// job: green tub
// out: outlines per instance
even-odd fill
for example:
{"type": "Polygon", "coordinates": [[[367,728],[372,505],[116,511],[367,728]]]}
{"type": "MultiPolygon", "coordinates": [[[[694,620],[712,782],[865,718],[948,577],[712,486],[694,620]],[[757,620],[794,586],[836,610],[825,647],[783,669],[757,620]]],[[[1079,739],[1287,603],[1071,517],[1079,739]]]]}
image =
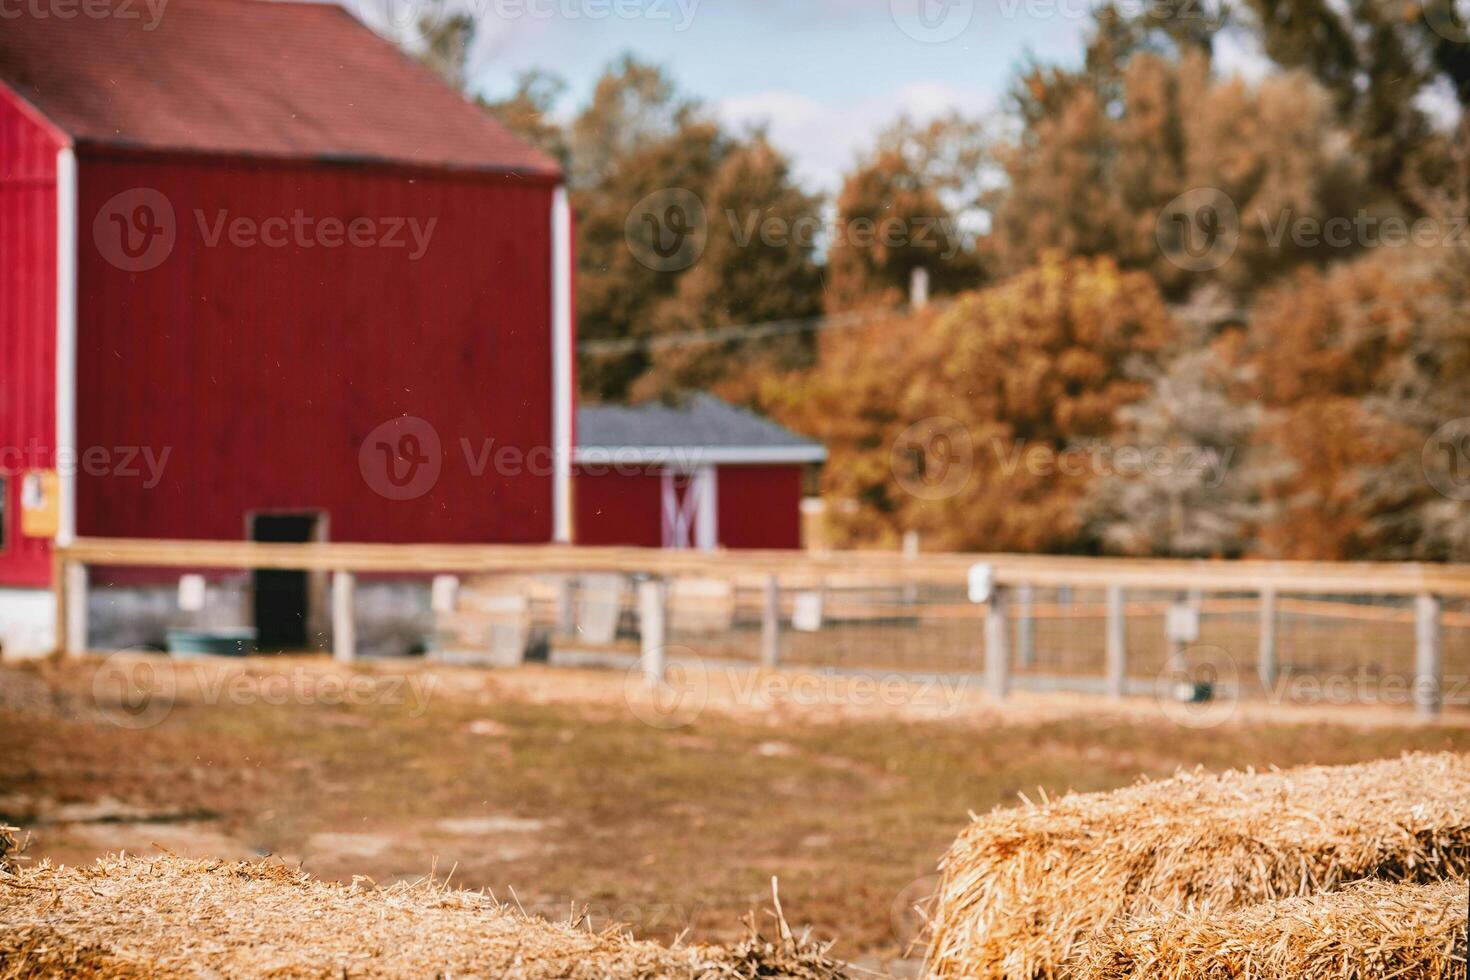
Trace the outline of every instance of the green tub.
{"type": "Polygon", "coordinates": [[[253,651],[257,632],[251,628],[216,629],[175,628],[167,631],[167,650],[172,655],[181,657],[204,656],[208,655],[241,657],[249,655],[253,651]]]}

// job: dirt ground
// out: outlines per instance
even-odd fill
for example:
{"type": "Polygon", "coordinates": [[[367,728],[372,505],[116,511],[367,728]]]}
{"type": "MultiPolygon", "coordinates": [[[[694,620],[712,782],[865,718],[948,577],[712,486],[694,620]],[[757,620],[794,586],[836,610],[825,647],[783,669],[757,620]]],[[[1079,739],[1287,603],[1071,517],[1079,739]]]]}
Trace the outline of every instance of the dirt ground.
{"type": "Polygon", "coordinates": [[[790,673],[675,670],[671,687],[650,692],[635,673],[531,667],[490,673],[407,662],[340,667],[319,659],[199,660],[113,659],[0,667],[0,821],[18,824],[33,837],[28,857],[80,864],[108,852],[236,857],[272,855],[321,877],[349,881],[358,874],[383,883],[436,873],[557,920],[584,908],[595,924],[623,921],[642,937],[728,940],[741,934],[741,916],[767,903],[775,875],[787,917],[837,941],[836,954],[903,974],[914,962],[896,963],[918,928],[911,906],[932,888],[934,864],[971,814],[1044,794],[1109,789],[1185,767],[1278,766],[1359,761],[1416,749],[1470,749],[1470,728],[1463,720],[1427,727],[1402,710],[1233,707],[1227,712],[1193,715],[1143,699],[1118,705],[1076,696],[1025,696],[995,706],[970,682],[924,685],[790,673]]]}

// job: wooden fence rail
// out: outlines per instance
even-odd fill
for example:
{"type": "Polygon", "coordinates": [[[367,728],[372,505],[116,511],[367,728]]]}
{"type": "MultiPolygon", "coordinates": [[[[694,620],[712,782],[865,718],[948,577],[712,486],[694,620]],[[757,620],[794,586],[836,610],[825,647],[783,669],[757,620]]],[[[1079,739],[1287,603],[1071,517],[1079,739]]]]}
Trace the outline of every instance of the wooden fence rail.
{"type": "MultiPolygon", "coordinates": [[[[83,538],[55,551],[58,642],[64,651],[84,649],[89,568],[147,568],[197,571],[275,569],[330,573],[333,577],[333,651],[338,658],[351,659],[355,644],[352,595],[357,575],[527,574],[576,575],[607,573],[642,576],[659,584],[640,593],[639,607],[646,625],[646,657],[661,659],[668,592],[660,580],[689,576],[739,580],[761,590],[762,664],[775,667],[781,659],[780,626],[783,592],[832,584],[946,587],[953,596],[942,609],[963,614],[965,588],[976,565],[988,566],[991,591],[985,603],[968,607],[985,619],[984,678],[989,691],[1002,698],[1011,687],[1012,636],[1024,667],[1033,654],[1033,620],[1092,617],[1105,620],[1105,690],[1118,697],[1126,693],[1127,658],[1125,617],[1167,614],[1171,604],[1157,599],[1128,602],[1129,591],[1192,595],[1194,608],[1245,613],[1260,608],[1259,672],[1265,682],[1276,672],[1275,625],[1278,613],[1333,615],[1343,606],[1342,617],[1411,623],[1415,638],[1415,704],[1425,717],[1439,712],[1443,664],[1440,647],[1444,599],[1470,599],[1470,565],[1127,559],[995,554],[920,554],[893,552],[686,551],[534,545],[365,544],[353,543],[274,544],[238,541],[185,541],[83,538]],[[1073,606],[1037,603],[1036,588],[1097,589],[1104,601],[1073,606]],[[1329,602],[1329,596],[1413,597],[1413,609],[1393,609],[1329,602]],[[1224,594],[1203,603],[1201,594],[1224,594]]],[[[652,676],[661,673],[662,664],[644,663],[652,676]]]]}

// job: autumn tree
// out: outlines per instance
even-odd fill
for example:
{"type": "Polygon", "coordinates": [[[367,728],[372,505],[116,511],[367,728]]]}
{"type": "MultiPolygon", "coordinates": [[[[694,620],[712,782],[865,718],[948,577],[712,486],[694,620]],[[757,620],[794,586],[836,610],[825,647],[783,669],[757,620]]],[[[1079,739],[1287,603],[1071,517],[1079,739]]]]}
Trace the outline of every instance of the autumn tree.
{"type": "MultiPolygon", "coordinates": [[[[1462,257],[1407,247],[1382,249],[1326,273],[1308,270],[1261,298],[1251,325],[1248,359],[1255,376],[1245,395],[1258,401],[1269,414],[1258,433],[1258,445],[1279,455],[1287,466],[1268,492],[1279,513],[1262,531],[1261,550],[1272,556],[1316,559],[1465,556],[1466,544],[1444,529],[1470,527],[1466,504],[1439,488],[1455,483],[1457,461],[1425,450],[1437,428],[1464,416],[1470,400],[1470,328],[1464,323],[1463,306],[1470,297],[1462,257]]],[[[1444,448],[1457,453],[1463,446],[1453,439],[1444,448]]]]}
{"type": "Polygon", "coordinates": [[[566,83],[558,75],[538,70],[527,70],[518,75],[514,91],[504,99],[481,100],[482,107],[517,136],[539,148],[558,161],[565,171],[570,166],[570,149],[564,129],[551,116],[566,91],[566,83]]]}
{"type": "Polygon", "coordinates": [[[1149,52],[1136,55],[1120,70],[1116,94],[1072,77],[1056,98],[1038,88],[1046,83],[1038,77],[1027,80],[1031,116],[1019,140],[1002,154],[1009,181],[996,203],[993,246],[1002,269],[1024,269],[1046,250],[1057,248],[1071,255],[1112,255],[1123,267],[1147,270],[1170,299],[1180,300],[1203,285],[1220,282],[1245,299],[1262,283],[1297,263],[1342,258],[1351,251],[1293,234],[1297,222],[1321,223],[1373,203],[1346,143],[1334,128],[1329,95],[1303,75],[1272,76],[1253,89],[1238,79],[1216,80],[1205,55],[1193,50],[1174,60],[1149,52]]]}
{"type": "Polygon", "coordinates": [[[1239,557],[1246,553],[1266,512],[1260,499],[1263,485],[1271,476],[1268,462],[1250,451],[1262,415],[1255,403],[1236,399],[1242,371],[1228,352],[1208,343],[1187,346],[1151,380],[1149,396],[1120,410],[1112,448],[1128,447],[1150,463],[1124,470],[1114,465],[1091,484],[1082,505],[1087,537],[1105,552],[1134,556],[1205,557],[1239,557]]]}
{"type": "Polygon", "coordinates": [[[1323,0],[1243,0],[1242,18],[1269,58],[1282,68],[1306,71],[1331,94],[1338,118],[1352,135],[1354,150],[1366,159],[1370,183],[1394,191],[1402,208],[1416,214],[1415,185],[1424,179],[1420,167],[1432,167],[1443,143],[1425,107],[1431,98],[1448,94],[1463,115],[1470,102],[1470,31],[1454,0],[1412,0],[1406,4],[1367,0],[1340,5],[1323,0]]]}
{"type": "Polygon", "coordinates": [[[1089,466],[1057,465],[1062,455],[1086,462],[1117,430],[1119,410],[1148,396],[1147,376],[1175,330],[1155,285],[1142,273],[1121,271],[1111,259],[1067,259],[1052,253],[1036,267],[988,289],[958,295],[946,308],[891,315],[870,325],[825,336],[818,365],[800,384],[772,384],[762,405],[792,427],[823,440],[829,450],[824,491],[839,543],[895,543],[904,530],[919,531],[927,549],[1057,551],[1082,546],[1084,527],[1079,506],[1097,470],[1089,466]]]}
{"type": "Polygon", "coordinates": [[[572,202],[577,221],[577,307],[580,338],[587,342],[579,373],[584,395],[614,401],[633,395],[668,394],[681,387],[712,385],[728,372],[743,368],[754,350],[769,351],[773,345],[664,346],[650,342],[672,333],[699,333],[726,326],[811,315],[820,295],[814,253],[819,238],[810,231],[819,202],[798,190],[786,159],[760,134],[729,134],[693,101],[681,96],[671,79],[659,68],[626,58],[610,67],[597,85],[592,100],[571,124],[568,143],[573,161],[572,202]],[[657,247],[669,231],[661,224],[668,213],[689,224],[691,251],[677,261],[661,262],[657,247]],[[622,349],[598,353],[594,343],[605,340],[623,344],[622,349]]]}
{"type": "Polygon", "coordinates": [[[711,342],[686,342],[652,349],[649,369],[631,388],[633,398],[660,397],[685,390],[716,388],[729,379],[737,382],[724,393],[740,396],[740,379],[755,372],[788,370],[810,364],[811,335],[800,331],[739,333],[744,326],[813,316],[820,312],[820,278],[815,259],[820,227],[820,200],[795,186],[788,161],[758,133],[729,150],[710,181],[705,209],[708,232],[703,254],[679,279],[675,291],[656,306],[650,322],[654,336],[689,335],[734,328],[735,336],[711,342]]]}
{"type": "MultiPolygon", "coordinates": [[[[657,333],[656,317],[662,304],[676,293],[689,267],[667,268],[649,260],[651,253],[636,247],[639,241],[630,241],[629,218],[641,201],[677,193],[702,202],[707,198],[716,172],[730,148],[728,138],[713,121],[692,117],[666,138],[646,143],[613,160],[597,182],[574,190],[571,197],[576,218],[576,298],[579,340],[645,341],[657,333]]],[[[653,363],[646,345],[607,354],[594,352],[582,358],[578,376],[584,393],[594,398],[616,400],[625,397],[630,386],[653,363]]],[[[708,208],[701,217],[691,215],[707,235],[708,208]]],[[[646,233],[635,223],[634,233],[646,233]]]]}
{"type": "Polygon", "coordinates": [[[827,307],[834,312],[864,305],[894,305],[907,294],[914,268],[923,267],[930,273],[932,290],[939,294],[976,288],[984,276],[967,221],[978,206],[988,171],[990,141],[980,123],[955,115],[922,125],[903,118],[880,134],[873,148],[845,178],[837,200],[837,218],[828,254],[827,307]]]}
{"type": "Polygon", "coordinates": [[[637,156],[644,146],[673,138],[681,130],[707,120],[696,101],[680,93],[674,79],[661,67],[626,54],[606,68],[596,84],[590,101],[570,124],[567,136],[573,163],[570,177],[573,188],[590,189],[612,176],[628,160],[637,156]]]}

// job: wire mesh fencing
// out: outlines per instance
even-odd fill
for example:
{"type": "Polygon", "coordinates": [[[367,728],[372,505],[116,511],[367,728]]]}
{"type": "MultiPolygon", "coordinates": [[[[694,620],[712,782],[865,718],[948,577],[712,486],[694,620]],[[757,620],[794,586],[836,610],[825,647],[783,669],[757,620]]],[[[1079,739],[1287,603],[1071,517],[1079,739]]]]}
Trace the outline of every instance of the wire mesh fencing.
{"type": "Polygon", "coordinates": [[[1139,561],[1011,556],[757,553],[696,554],[614,549],[98,541],[81,543],[59,557],[58,623],[65,651],[157,643],[137,633],[143,623],[169,643],[241,649],[248,631],[290,625],[294,642],[343,658],[421,654],[447,662],[509,667],[531,661],[571,665],[639,666],[655,678],[669,659],[694,658],[746,668],[973,677],[997,698],[1018,689],[1149,695],[1188,702],[1246,698],[1292,704],[1404,706],[1429,716],[1470,702],[1470,567],[1448,566],[1139,561]]]}

